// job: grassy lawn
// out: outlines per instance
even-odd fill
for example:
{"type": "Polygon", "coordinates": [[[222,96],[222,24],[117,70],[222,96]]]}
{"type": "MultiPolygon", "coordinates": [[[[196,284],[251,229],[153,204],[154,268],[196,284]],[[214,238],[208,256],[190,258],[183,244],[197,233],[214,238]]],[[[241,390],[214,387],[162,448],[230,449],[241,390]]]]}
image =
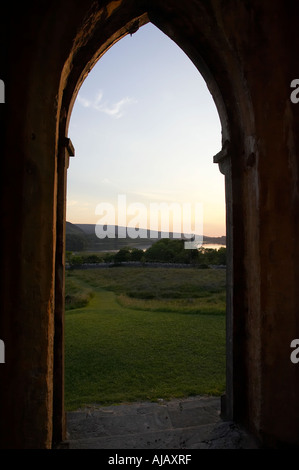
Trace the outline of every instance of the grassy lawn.
{"type": "Polygon", "coordinates": [[[108,404],[141,400],[153,400],[202,394],[220,395],[225,390],[225,270],[216,270],[149,268],[116,268],[66,271],[67,309],[65,323],[65,397],[67,410],[72,410],[84,405],[93,403],[108,404]]]}

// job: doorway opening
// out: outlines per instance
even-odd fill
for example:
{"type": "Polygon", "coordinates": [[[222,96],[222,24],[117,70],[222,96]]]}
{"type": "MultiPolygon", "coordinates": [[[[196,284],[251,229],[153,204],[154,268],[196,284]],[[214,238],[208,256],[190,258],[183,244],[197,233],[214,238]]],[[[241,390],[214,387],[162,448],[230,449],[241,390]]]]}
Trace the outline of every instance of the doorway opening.
{"type": "Polygon", "coordinates": [[[203,210],[204,241],[225,246],[225,205],[223,177],[212,163],[212,158],[221,148],[220,124],[217,111],[205,83],[192,63],[176,45],[153,25],[149,24],[140,29],[133,37],[127,36],[102,57],[80,89],[69,126],[69,135],[76,149],[76,158],[72,160],[68,172],[68,194],[66,240],[67,262],[66,283],[66,357],[66,409],[80,407],[87,401],[104,403],[124,401],[165,399],[173,396],[224,393],[225,382],[218,378],[225,375],[225,273],[223,260],[217,250],[184,250],[174,253],[173,248],[178,240],[173,234],[176,220],[168,221],[169,237],[156,234],[151,238],[141,230],[154,228],[144,224],[150,220],[149,209],[154,203],[194,210],[196,203],[201,203],[203,210]],[[199,374],[195,381],[199,383],[207,376],[203,372],[209,361],[212,375],[220,376],[205,389],[198,387],[178,370],[178,356],[182,356],[181,369],[186,371],[186,363],[193,363],[188,376],[199,374]],[[148,380],[157,372],[157,366],[146,371],[137,344],[137,336],[145,345],[144,361],[157,362],[157,357],[150,361],[151,353],[160,348],[160,373],[149,386],[148,380]],[[95,321],[95,310],[104,312],[99,336],[91,337],[94,325],[89,329],[87,323],[95,321]],[[132,231],[123,238],[118,237],[112,227],[131,224],[132,231]],[[210,326],[203,340],[200,330],[192,338],[192,331],[198,330],[200,319],[210,326]],[[118,379],[123,373],[124,383],[120,388],[128,392],[121,396],[116,390],[118,379]],[[101,239],[95,235],[95,225],[101,226],[100,231],[108,236],[101,239]],[[160,253],[149,248],[160,237],[160,253]],[[182,384],[182,389],[171,389],[171,381],[182,384]],[[120,196],[126,212],[126,218],[119,209],[120,196]],[[151,323],[147,334],[141,327],[151,319],[151,323]],[[110,324],[112,310],[117,311],[114,324],[110,324]],[[131,315],[130,321],[123,322],[125,312],[131,315]],[[174,356],[168,366],[163,357],[174,356]],[[96,354],[103,354],[97,362],[92,362],[96,354]],[[117,334],[119,334],[119,353],[116,353],[117,334]],[[96,353],[94,348],[100,340],[100,351],[96,353]],[[166,387],[155,390],[162,381],[166,387]],[[135,392],[130,388],[136,378],[135,392]],[[201,340],[206,346],[197,349],[201,340]],[[185,346],[196,343],[192,350],[185,346]],[[83,347],[75,351],[75,344],[83,347]],[[175,340],[175,329],[180,332],[175,340]],[[160,331],[164,338],[154,333],[160,331]],[[87,372],[86,364],[92,365],[87,372]]]}

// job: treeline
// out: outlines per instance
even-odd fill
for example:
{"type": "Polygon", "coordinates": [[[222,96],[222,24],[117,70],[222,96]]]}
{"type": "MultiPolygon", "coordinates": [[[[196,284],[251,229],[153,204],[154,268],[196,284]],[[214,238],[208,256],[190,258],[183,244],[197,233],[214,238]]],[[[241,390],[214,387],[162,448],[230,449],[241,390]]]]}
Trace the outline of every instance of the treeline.
{"type": "MultiPolygon", "coordinates": [[[[72,252],[90,252],[117,251],[124,248],[136,248],[142,250],[152,245],[157,241],[165,239],[163,236],[162,232],[157,232],[154,238],[151,238],[151,234],[149,229],[146,238],[138,238],[133,239],[128,236],[124,238],[118,236],[120,227],[114,227],[115,233],[115,238],[105,237],[104,239],[100,239],[96,236],[95,229],[95,225],[89,224],[84,224],[76,225],[66,221],[66,250],[72,252]]],[[[204,235],[203,238],[204,243],[217,244],[221,244],[225,245],[226,241],[226,237],[209,237],[204,235]]],[[[177,241],[178,240],[171,232],[168,237],[170,240],[177,241]]],[[[127,230],[126,226],[121,228],[127,230]]]]}
{"type": "Polygon", "coordinates": [[[137,248],[126,247],[122,248],[115,253],[83,254],[74,254],[71,252],[67,252],[66,257],[67,263],[71,266],[77,266],[81,265],[107,263],[117,265],[123,263],[139,263],[143,264],[150,263],[168,263],[194,265],[203,268],[212,265],[226,265],[226,248],[222,247],[218,250],[214,249],[201,247],[198,249],[185,249],[183,240],[160,239],[145,251],[137,248]]]}
{"type": "MultiPolygon", "coordinates": [[[[138,238],[133,240],[128,238],[111,238],[107,237],[104,239],[100,239],[94,234],[88,234],[81,231],[81,233],[66,233],[66,250],[72,252],[92,251],[115,250],[119,250],[122,248],[127,248],[130,244],[139,245],[143,247],[145,243],[144,239],[140,239],[138,238]]],[[[151,239],[149,242],[151,243],[151,239]]]]}

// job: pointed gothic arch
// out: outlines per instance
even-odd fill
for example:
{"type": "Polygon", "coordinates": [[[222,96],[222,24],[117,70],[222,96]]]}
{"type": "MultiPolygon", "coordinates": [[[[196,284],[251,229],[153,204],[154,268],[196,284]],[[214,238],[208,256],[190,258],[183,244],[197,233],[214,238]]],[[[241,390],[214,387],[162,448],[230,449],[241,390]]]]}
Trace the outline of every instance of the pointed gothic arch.
{"type": "Polygon", "coordinates": [[[38,2],[31,0],[12,10],[10,5],[1,19],[1,45],[0,56],[5,86],[5,103],[1,103],[1,143],[5,157],[2,162],[3,185],[1,202],[5,223],[1,302],[0,335],[5,344],[5,363],[0,366],[0,381],[7,385],[0,390],[1,432],[1,447],[48,448],[65,437],[63,398],[63,298],[65,187],[68,159],[73,150],[67,134],[69,116],[78,90],[88,71],[108,48],[126,34],[133,34],[137,27],[150,21],[174,41],[187,54],[204,78],[213,96],[222,125],[222,151],[214,158],[226,178],[227,236],[228,243],[227,323],[227,381],[226,416],[246,426],[265,446],[298,445],[299,387],[298,371],[290,359],[290,342],[297,337],[299,299],[297,293],[299,248],[297,242],[299,235],[298,160],[299,138],[296,126],[299,120],[299,107],[290,100],[290,84],[296,77],[295,58],[299,45],[297,22],[299,6],[295,1],[274,0],[266,3],[253,0],[241,2],[213,0],[102,0],[38,2]]]}

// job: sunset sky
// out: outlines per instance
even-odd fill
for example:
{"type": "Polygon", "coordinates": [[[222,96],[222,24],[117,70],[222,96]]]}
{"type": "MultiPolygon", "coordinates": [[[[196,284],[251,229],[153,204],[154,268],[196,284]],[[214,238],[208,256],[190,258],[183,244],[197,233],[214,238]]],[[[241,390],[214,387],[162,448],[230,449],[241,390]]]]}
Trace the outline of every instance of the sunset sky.
{"type": "Polygon", "coordinates": [[[111,203],[117,209],[119,195],[125,196],[128,205],[142,204],[149,209],[151,203],[168,203],[187,204],[193,209],[197,203],[203,207],[203,231],[205,236],[225,236],[225,207],[224,178],[212,158],[221,148],[221,127],[216,107],[204,81],[192,62],[178,46],[154,26],[149,24],[139,29],[133,36],[127,36],[116,44],[99,60],[82,85],[73,109],[69,130],[69,135],[75,148],[75,157],[70,159],[68,174],[67,209],[67,220],[73,223],[97,223],[100,218],[96,211],[98,204],[111,203]]]}

